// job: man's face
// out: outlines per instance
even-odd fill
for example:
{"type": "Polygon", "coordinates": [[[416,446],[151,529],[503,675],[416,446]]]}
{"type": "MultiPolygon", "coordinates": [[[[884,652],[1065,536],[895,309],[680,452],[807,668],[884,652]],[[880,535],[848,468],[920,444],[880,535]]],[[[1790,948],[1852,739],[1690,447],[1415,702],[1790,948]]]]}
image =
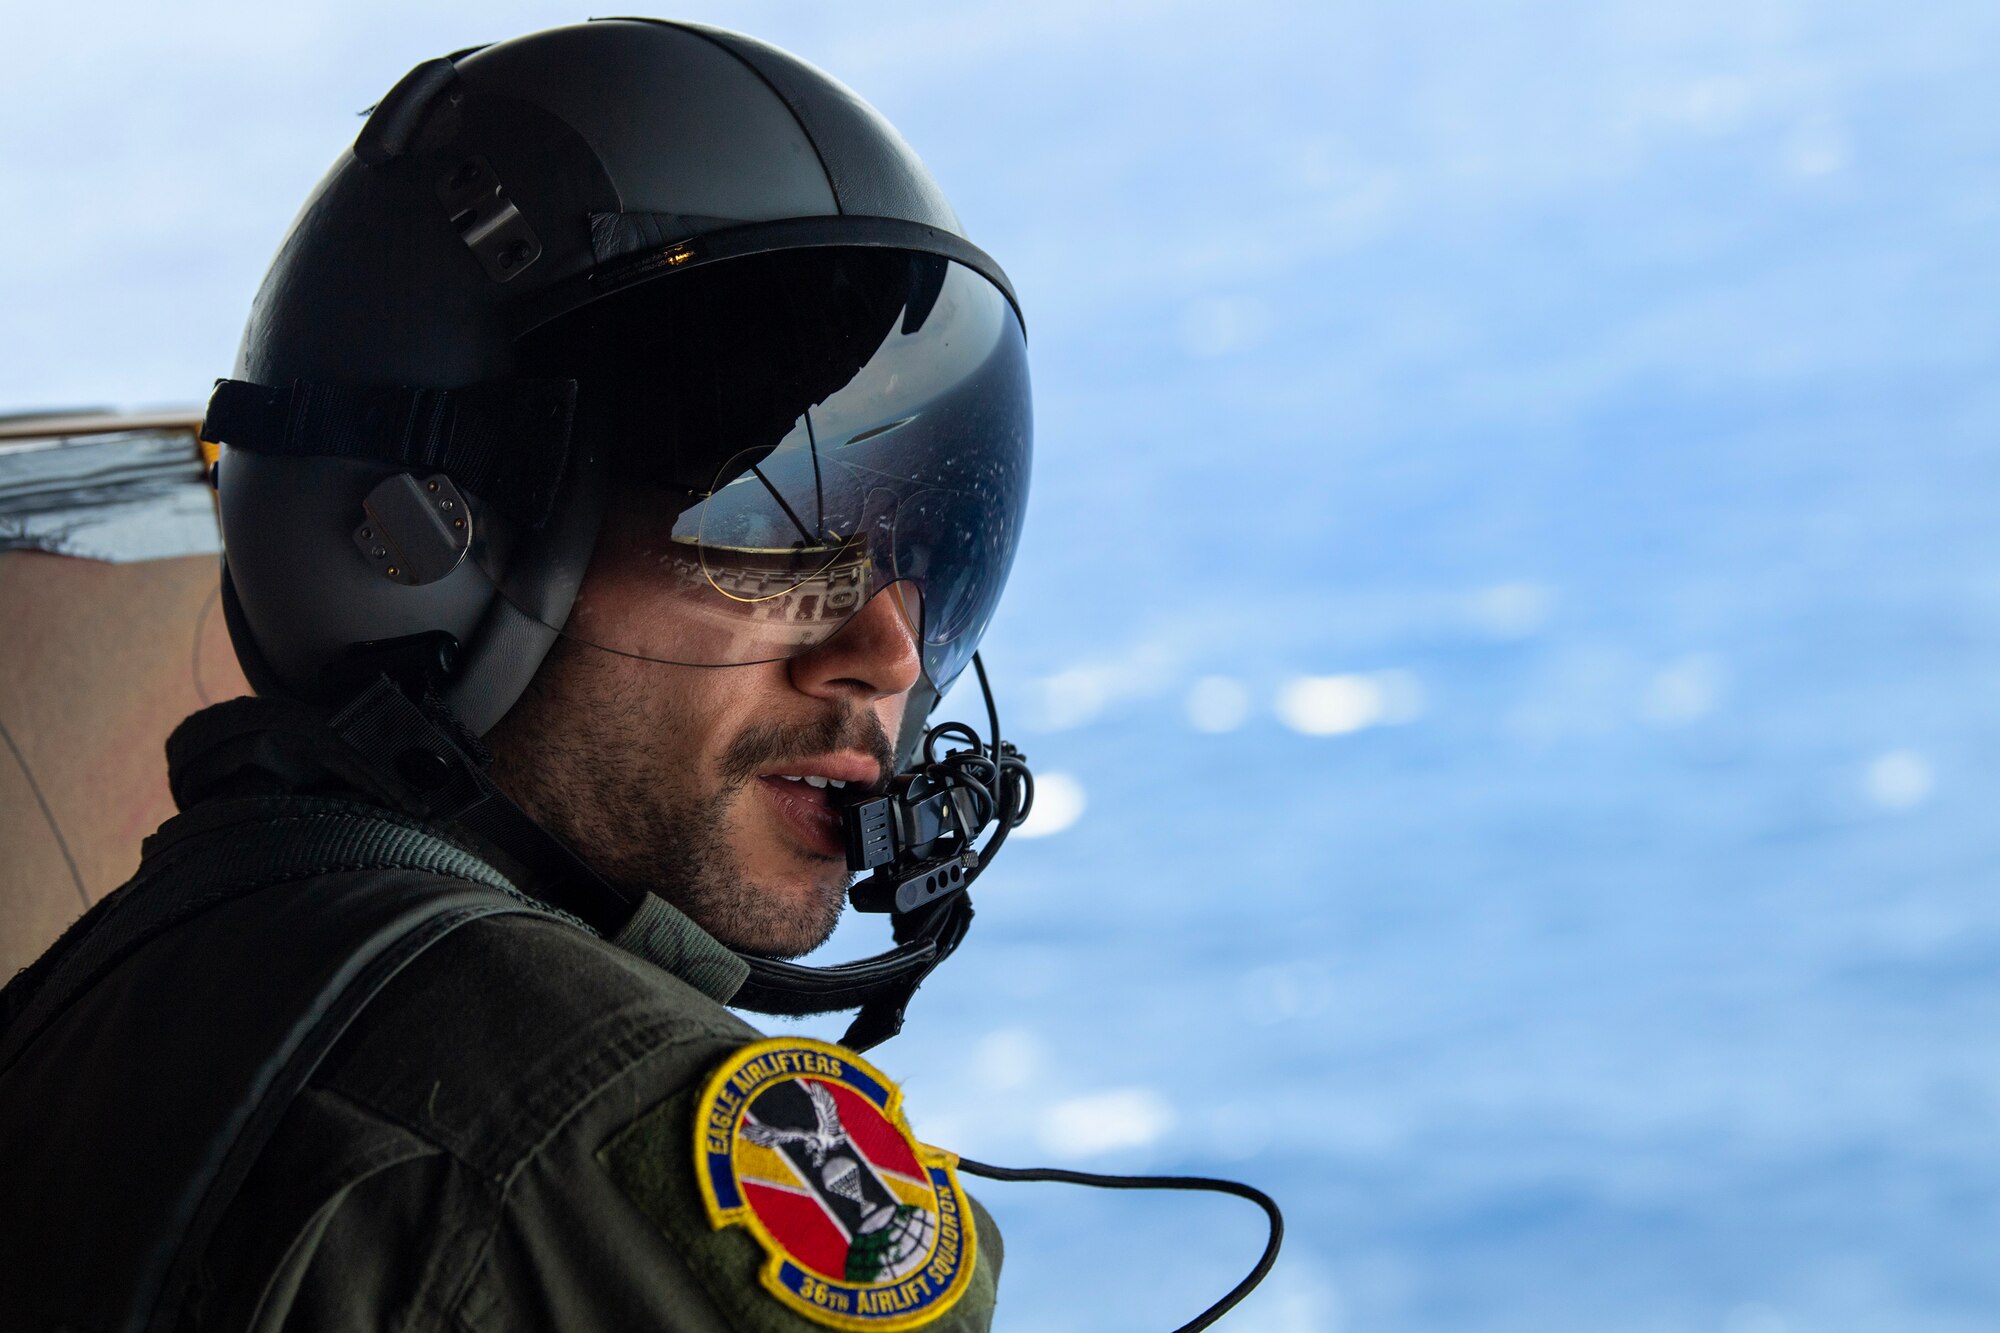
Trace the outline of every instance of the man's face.
{"type": "MultiPolygon", "coordinates": [[[[501,787],[616,885],[658,892],[726,945],[787,958],[809,951],[832,933],[849,883],[838,821],[828,799],[833,789],[794,779],[827,779],[868,786],[889,775],[899,720],[921,669],[914,636],[893,588],[875,596],[831,638],[784,661],[722,667],[688,667],[614,653],[567,637],[559,641],[522,699],[486,739],[495,754],[494,777],[501,787]]],[[[579,598],[600,617],[675,615],[671,593],[593,565],[579,598]]]]}

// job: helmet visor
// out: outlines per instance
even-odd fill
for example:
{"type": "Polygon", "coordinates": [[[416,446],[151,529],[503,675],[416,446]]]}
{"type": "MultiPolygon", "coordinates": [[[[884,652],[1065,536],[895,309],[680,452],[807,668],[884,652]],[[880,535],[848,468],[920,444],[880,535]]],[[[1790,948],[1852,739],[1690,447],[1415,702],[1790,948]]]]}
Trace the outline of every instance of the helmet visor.
{"type": "Polygon", "coordinates": [[[596,351],[595,365],[579,368],[579,406],[596,399],[588,425],[605,473],[605,511],[591,565],[560,632],[614,652],[664,662],[710,667],[785,659],[828,639],[873,597],[893,588],[933,686],[944,690],[966,665],[994,611],[1018,542],[1030,469],[1031,419],[1024,339],[1014,310],[996,287],[973,271],[943,258],[900,251],[827,248],[724,261],[659,280],[660,293],[594,314],[568,351],[596,351]]]}

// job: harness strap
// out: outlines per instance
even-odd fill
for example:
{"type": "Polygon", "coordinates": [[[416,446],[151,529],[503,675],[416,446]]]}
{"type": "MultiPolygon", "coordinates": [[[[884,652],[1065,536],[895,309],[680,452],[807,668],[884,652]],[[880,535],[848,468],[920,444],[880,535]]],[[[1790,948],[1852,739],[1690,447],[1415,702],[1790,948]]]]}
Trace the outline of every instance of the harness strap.
{"type": "Polygon", "coordinates": [[[0,1326],[29,1328],[55,1325],[133,1333],[165,1333],[176,1325],[214,1231],[286,1110],[354,1019],[404,969],[461,925],[513,913],[555,918],[470,854],[381,810],[335,801],[294,798],[256,804],[263,819],[207,808],[168,824],[137,878],[63,939],[48,969],[16,981],[30,990],[7,998],[12,1019],[0,1037],[0,1142],[12,1146],[0,1178],[0,1214],[37,1219],[9,1259],[46,1276],[26,1290],[0,1290],[0,1326]],[[311,894],[288,891],[299,881],[342,875],[311,894]],[[224,987],[208,982],[210,971],[231,977],[224,987]]]}
{"type": "Polygon", "coordinates": [[[551,915],[491,892],[469,891],[420,899],[404,916],[381,927],[312,1000],[290,1033],[294,1039],[259,1065],[242,1114],[221,1126],[204,1146],[200,1171],[186,1182],[142,1272],[129,1327],[151,1333],[172,1333],[196,1277],[197,1267],[230,1204],[289,1107],[350,1024],[394,977],[454,930],[473,921],[501,914],[551,915]]]}
{"type": "Polygon", "coordinates": [[[531,910],[545,910],[522,895],[490,865],[414,822],[371,805],[320,798],[292,798],[275,817],[246,825],[241,802],[217,802],[169,821],[148,843],[146,860],[133,880],[99,902],[39,959],[1,990],[0,1077],[4,1076],[43,1031],[96,982],[154,937],[208,910],[267,887],[335,871],[397,869],[472,881],[531,910]]]}

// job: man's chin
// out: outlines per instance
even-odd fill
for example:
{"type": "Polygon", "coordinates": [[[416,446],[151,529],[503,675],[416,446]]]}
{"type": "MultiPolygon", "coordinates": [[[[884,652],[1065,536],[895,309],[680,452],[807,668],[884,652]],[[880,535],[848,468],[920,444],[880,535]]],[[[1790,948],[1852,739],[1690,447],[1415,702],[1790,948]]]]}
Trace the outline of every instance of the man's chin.
{"type": "Polygon", "coordinates": [[[720,942],[739,952],[777,959],[794,959],[810,953],[831,937],[846,903],[847,877],[843,874],[837,882],[782,886],[740,884],[733,893],[704,893],[695,902],[676,902],[698,925],[720,942]]]}

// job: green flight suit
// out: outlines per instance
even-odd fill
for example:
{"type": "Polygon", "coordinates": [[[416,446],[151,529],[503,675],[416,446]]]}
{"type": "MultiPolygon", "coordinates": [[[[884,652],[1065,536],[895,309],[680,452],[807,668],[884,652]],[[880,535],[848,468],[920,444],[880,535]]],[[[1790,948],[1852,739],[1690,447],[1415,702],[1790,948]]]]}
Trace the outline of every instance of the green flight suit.
{"type": "MultiPolygon", "coordinates": [[[[177,1326],[184,1329],[802,1330],[823,1326],[777,1301],[758,1279],[767,1254],[744,1227],[712,1227],[695,1182],[694,1100],[712,1071],[760,1034],[723,1007],[743,974],[741,961],[660,902],[622,947],[518,897],[488,859],[357,795],[352,762],[307,711],[263,701],[234,701],[190,718],[169,747],[174,788],[184,813],[149,840],[141,870],[11,988],[0,1011],[0,1052],[19,1047],[0,1079],[0,1208],[32,1208],[48,1233],[0,1258],[0,1321],[26,1328],[92,1321],[22,1296],[37,1283],[88,1291],[92,1213],[167,1154],[175,1107],[200,1105],[203,1033],[278,1031],[292,950],[318,903],[348,899],[392,905],[429,893],[472,905],[361,1008],[280,1115],[193,1264],[194,1286],[177,1326]],[[173,920],[127,954],[93,946],[177,885],[173,920]],[[65,970],[92,980],[66,1008],[36,1001],[65,970]],[[63,1180],[110,1174],[96,1198],[65,1195],[63,1180]],[[40,1112],[27,1137],[7,1121],[40,1112]]],[[[989,1326],[1001,1256],[998,1227],[973,1203],[976,1261],[957,1303],[917,1327],[957,1331],[989,1326]]]]}

